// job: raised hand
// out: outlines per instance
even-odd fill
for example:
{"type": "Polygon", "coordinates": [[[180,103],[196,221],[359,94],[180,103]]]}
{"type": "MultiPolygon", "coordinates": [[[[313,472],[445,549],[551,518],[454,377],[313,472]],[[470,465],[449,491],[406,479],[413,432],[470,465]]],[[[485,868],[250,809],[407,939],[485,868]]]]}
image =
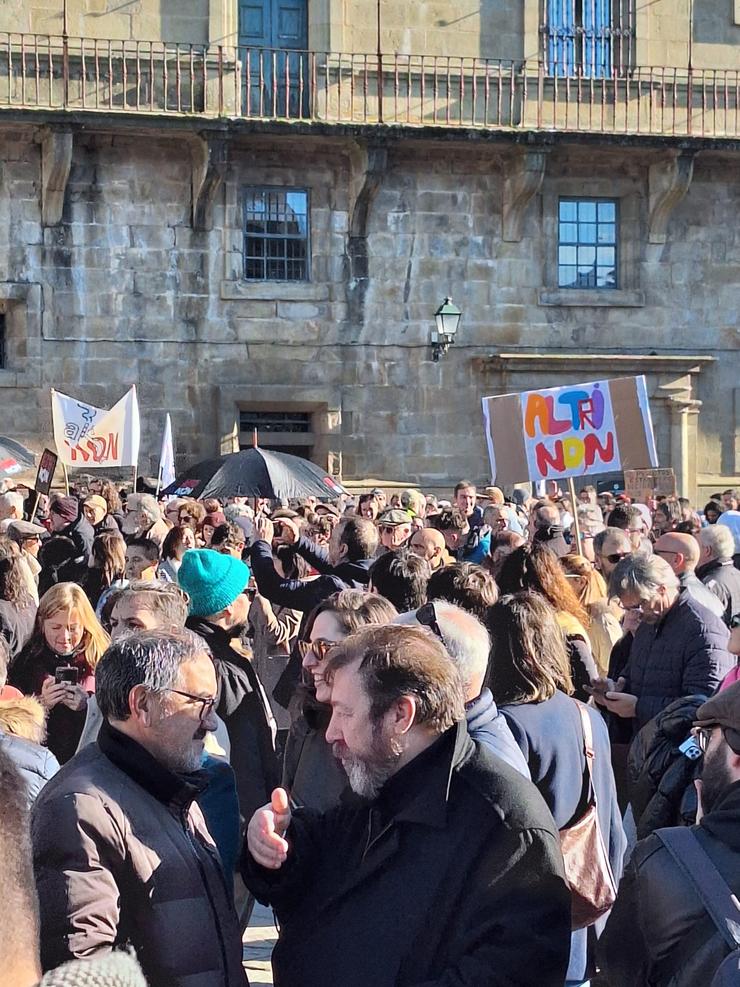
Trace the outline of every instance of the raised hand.
{"type": "Polygon", "coordinates": [[[258,540],[263,540],[271,544],[274,537],[274,526],[272,520],[264,515],[259,514],[255,519],[254,524],[255,535],[258,540]]]}
{"type": "Polygon", "coordinates": [[[247,831],[247,840],[249,851],[256,862],[267,869],[279,869],[287,858],[289,845],[284,836],[290,824],[291,816],[287,792],[281,788],[273,790],[271,802],[255,812],[249,823],[247,831]]]}

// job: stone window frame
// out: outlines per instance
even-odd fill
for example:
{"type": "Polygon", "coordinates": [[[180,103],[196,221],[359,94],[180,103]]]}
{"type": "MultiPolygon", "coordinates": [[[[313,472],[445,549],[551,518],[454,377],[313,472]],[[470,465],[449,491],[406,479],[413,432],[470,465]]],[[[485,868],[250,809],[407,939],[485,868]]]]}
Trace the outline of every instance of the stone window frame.
{"type": "Polygon", "coordinates": [[[641,198],[631,181],[616,177],[591,179],[561,178],[547,180],[542,195],[542,226],[544,250],[544,285],[538,294],[538,304],[543,306],[594,307],[642,307],[645,303],[644,293],[640,288],[639,252],[642,236],[641,198]],[[559,203],[561,198],[589,198],[618,200],[618,216],[617,254],[619,262],[618,288],[574,289],[558,287],[559,203]]]}
{"type": "MultiPolygon", "coordinates": [[[[326,297],[327,289],[325,284],[314,281],[267,281],[244,280],[244,191],[248,188],[263,188],[298,189],[299,186],[244,181],[242,176],[234,176],[225,182],[225,220],[223,234],[224,274],[220,287],[220,298],[230,301],[323,301],[326,297]]],[[[312,276],[314,265],[313,251],[315,239],[310,235],[314,225],[312,213],[314,208],[311,184],[305,184],[299,187],[308,193],[309,241],[308,266],[309,277],[312,276]]]]}
{"type": "MultiPolygon", "coordinates": [[[[258,283],[274,283],[309,284],[312,280],[312,247],[311,224],[311,191],[309,187],[256,184],[241,185],[240,197],[243,235],[243,260],[242,281],[249,284],[258,283]],[[305,277],[299,278],[249,278],[246,271],[247,263],[246,243],[247,237],[247,194],[256,193],[284,193],[287,207],[287,196],[292,193],[298,193],[305,196],[306,237],[297,238],[305,242],[305,277]]],[[[278,236],[268,234],[263,238],[264,242],[271,240],[279,240],[284,243],[293,238],[286,234],[278,236]]],[[[284,263],[287,269],[288,261],[287,256],[284,263]]]]}
{"type": "Polygon", "coordinates": [[[0,308],[5,318],[5,364],[0,370],[0,388],[37,387],[41,382],[41,363],[42,321],[44,309],[42,287],[39,283],[31,282],[26,283],[5,281],[0,283],[0,308]]]}

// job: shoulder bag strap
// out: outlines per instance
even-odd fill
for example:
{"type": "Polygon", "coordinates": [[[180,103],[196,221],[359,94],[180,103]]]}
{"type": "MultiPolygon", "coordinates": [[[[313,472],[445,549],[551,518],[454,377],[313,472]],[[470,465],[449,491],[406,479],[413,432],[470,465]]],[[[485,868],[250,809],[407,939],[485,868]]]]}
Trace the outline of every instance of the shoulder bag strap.
{"type": "Polygon", "coordinates": [[[739,949],[740,941],[740,929],[737,924],[740,919],[740,904],[722,876],[692,830],[686,827],[674,827],[655,831],[655,835],[659,838],[671,855],[676,864],[694,886],[705,909],[711,917],[718,930],[731,950],[739,949]]]}

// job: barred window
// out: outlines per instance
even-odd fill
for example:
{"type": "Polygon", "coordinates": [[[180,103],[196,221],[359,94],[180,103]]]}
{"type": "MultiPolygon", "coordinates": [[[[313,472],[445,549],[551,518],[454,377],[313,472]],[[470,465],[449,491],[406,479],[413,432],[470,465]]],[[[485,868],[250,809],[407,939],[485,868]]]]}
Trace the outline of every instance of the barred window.
{"type": "Polygon", "coordinates": [[[585,199],[561,198],[559,202],[558,231],[558,285],[562,288],[587,289],[614,289],[618,287],[618,214],[617,201],[613,199],[585,199]]]}
{"type": "Polygon", "coordinates": [[[268,281],[307,281],[309,277],[309,198],[307,190],[248,187],[244,191],[244,275],[247,280],[268,281]]]}

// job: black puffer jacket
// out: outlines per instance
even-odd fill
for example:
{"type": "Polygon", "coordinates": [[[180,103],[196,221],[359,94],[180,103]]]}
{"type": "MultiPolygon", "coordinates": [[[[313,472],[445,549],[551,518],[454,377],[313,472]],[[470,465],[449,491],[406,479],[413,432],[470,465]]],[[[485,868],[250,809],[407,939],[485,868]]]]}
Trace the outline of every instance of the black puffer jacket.
{"type": "Polygon", "coordinates": [[[709,591],[719,599],[724,608],[723,617],[724,622],[729,626],[730,620],[734,615],[740,612],[740,571],[734,566],[731,558],[713,560],[705,565],[698,568],[696,574],[709,591]]]}
{"type": "Polygon", "coordinates": [[[700,775],[702,760],[692,760],[679,751],[679,746],[688,738],[698,708],[709,697],[702,695],[694,695],[676,700],[641,729],[633,741],[629,756],[630,798],[639,839],[643,839],[659,828],[681,825],[692,825],[696,816],[697,802],[693,781],[700,775]]]}

